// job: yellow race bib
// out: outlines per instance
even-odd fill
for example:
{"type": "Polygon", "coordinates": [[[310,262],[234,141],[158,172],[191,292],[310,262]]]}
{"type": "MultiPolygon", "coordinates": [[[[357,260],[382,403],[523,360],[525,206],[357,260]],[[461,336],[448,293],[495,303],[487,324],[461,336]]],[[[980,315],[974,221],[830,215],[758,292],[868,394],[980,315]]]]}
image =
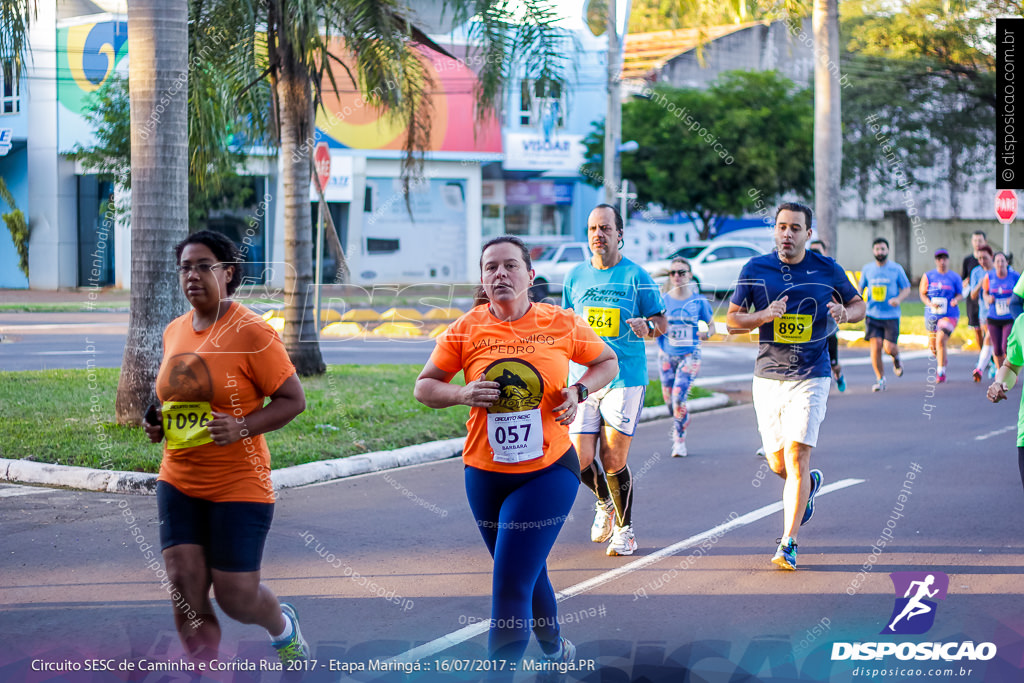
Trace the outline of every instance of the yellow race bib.
{"type": "Polygon", "coordinates": [[[616,338],[619,336],[620,316],[620,309],[616,308],[587,307],[585,310],[586,318],[589,325],[595,332],[598,336],[616,338]]]}
{"type": "Polygon", "coordinates": [[[871,300],[875,302],[882,302],[886,300],[887,289],[888,289],[886,285],[874,285],[870,287],[871,295],[871,300]]]}
{"type": "Polygon", "coordinates": [[[812,316],[808,314],[786,314],[773,320],[774,341],[778,343],[795,344],[809,342],[811,338],[812,322],[812,316]]]}
{"type": "Polygon", "coordinates": [[[185,402],[165,401],[162,406],[164,429],[168,449],[172,450],[199,446],[213,442],[206,425],[212,418],[212,408],[208,402],[185,402]]]}

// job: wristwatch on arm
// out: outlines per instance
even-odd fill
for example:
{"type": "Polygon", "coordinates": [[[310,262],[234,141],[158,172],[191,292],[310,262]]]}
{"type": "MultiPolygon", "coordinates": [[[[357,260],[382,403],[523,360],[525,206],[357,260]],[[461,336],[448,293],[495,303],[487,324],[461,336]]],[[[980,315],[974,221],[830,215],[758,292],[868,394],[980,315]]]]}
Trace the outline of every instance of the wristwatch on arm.
{"type": "Polygon", "coordinates": [[[656,329],[656,327],[652,320],[648,319],[645,319],[648,331],[648,336],[653,337],[656,329]]]}
{"type": "Polygon", "coordinates": [[[584,403],[587,399],[589,395],[589,390],[586,386],[578,382],[571,386],[576,387],[578,400],[578,404],[584,403]]]}

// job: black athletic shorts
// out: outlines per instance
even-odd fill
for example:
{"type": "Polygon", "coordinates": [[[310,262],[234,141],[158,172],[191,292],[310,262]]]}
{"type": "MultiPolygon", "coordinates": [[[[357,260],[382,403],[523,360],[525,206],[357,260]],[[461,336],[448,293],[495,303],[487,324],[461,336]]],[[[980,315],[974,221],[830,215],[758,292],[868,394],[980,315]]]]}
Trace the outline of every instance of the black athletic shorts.
{"type": "Polygon", "coordinates": [[[208,568],[229,572],[252,572],[260,569],[264,544],[272,522],[274,503],[240,502],[214,502],[186,495],[167,482],[158,481],[156,490],[160,528],[161,550],[184,543],[203,546],[208,568]]]}
{"type": "Polygon", "coordinates": [[[865,339],[880,338],[893,343],[897,343],[899,334],[899,318],[887,319],[882,319],[867,317],[865,319],[865,339]]]}
{"type": "Polygon", "coordinates": [[[968,296],[964,301],[965,305],[968,327],[979,327],[980,325],[979,313],[980,305],[979,301],[975,300],[968,296]]]}

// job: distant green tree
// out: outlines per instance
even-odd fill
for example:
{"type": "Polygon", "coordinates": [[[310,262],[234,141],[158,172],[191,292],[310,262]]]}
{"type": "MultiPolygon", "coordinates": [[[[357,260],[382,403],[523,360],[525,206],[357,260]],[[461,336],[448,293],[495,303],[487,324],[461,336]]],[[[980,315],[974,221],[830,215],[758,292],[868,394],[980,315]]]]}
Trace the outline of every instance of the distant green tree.
{"type": "Polygon", "coordinates": [[[10,211],[0,215],[8,229],[19,256],[19,267],[27,279],[29,276],[28,250],[30,233],[29,226],[23,212],[17,207],[13,196],[10,192],[3,178],[0,178],[0,199],[10,207],[10,211]]]}
{"type": "MultiPolygon", "coordinates": [[[[725,73],[707,90],[656,88],[623,105],[623,138],[638,142],[638,151],[622,154],[622,176],[636,183],[639,203],[655,203],[671,211],[681,211],[698,225],[701,239],[713,237],[724,218],[750,212],[772,203],[785,193],[809,194],[813,186],[812,145],[813,111],[811,91],[802,89],[778,73],[733,71],[725,73]]],[[[591,184],[601,185],[602,124],[598,124],[585,141],[589,152],[583,172],[591,184]]]]}
{"type": "MultiPolygon", "coordinates": [[[[77,143],[72,156],[103,177],[114,181],[120,190],[130,190],[131,182],[130,104],[127,78],[113,74],[91,97],[85,107],[84,117],[94,131],[96,143],[86,148],[77,143]]],[[[188,206],[189,230],[194,232],[208,227],[211,212],[217,210],[243,210],[254,196],[252,178],[238,175],[233,168],[244,162],[244,155],[236,148],[228,148],[224,154],[212,158],[214,163],[201,174],[194,166],[196,158],[190,147],[189,198],[188,206]]],[[[119,215],[126,216],[130,207],[124,205],[115,207],[119,215]]],[[[194,108],[190,107],[190,118],[194,116],[194,108]]]]}
{"type": "MultiPolygon", "coordinates": [[[[925,134],[936,152],[943,152],[944,170],[938,179],[948,183],[953,217],[959,215],[961,190],[972,177],[991,169],[992,121],[995,115],[995,58],[990,36],[996,17],[1021,6],[1012,0],[905,0],[896,7],[882,0],[869,0],[844,6],[844,34],[849,37],[846,47],[851,54],[846,66],[861,97],[894,101],[905,100],[912,110],[910,127],[901,127],[908,117],[897,112],[891,119],[891,129],[910,141],[925,134]]],[[[917,152],[911,148],[904,152],[913,157],[917,152]]]]}

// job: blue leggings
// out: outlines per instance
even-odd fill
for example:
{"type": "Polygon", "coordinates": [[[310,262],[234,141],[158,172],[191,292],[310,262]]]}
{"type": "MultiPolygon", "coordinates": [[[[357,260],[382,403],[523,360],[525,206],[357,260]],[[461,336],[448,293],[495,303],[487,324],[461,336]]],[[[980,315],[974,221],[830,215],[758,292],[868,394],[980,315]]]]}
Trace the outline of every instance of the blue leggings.
{"type": "Polygon", "coordinates": [[[701,349],[697,346],[691,353],[684,355],[671,355],[659,350],[660,376],[664,401],[670,409],[673,420],[672,436],[674,443],[685,443],[685,431],[690,419],[686,402],[692,383],[699,373],[701,364],[701,349]]]}
{"type": "Polygon", "coordinates": [[[559,631],[555,593],[546,574],[546,559],[575,500],[579,481],[573,472],[557,463],[542,470],[520,474],[500,473],[465,467],[465,480],[468,500],[483,538],[494,561],[491,618],[488,646],[491,658],[519,661],[526,650],[531,627],[546,654],[558,651],[559,631]]]}

